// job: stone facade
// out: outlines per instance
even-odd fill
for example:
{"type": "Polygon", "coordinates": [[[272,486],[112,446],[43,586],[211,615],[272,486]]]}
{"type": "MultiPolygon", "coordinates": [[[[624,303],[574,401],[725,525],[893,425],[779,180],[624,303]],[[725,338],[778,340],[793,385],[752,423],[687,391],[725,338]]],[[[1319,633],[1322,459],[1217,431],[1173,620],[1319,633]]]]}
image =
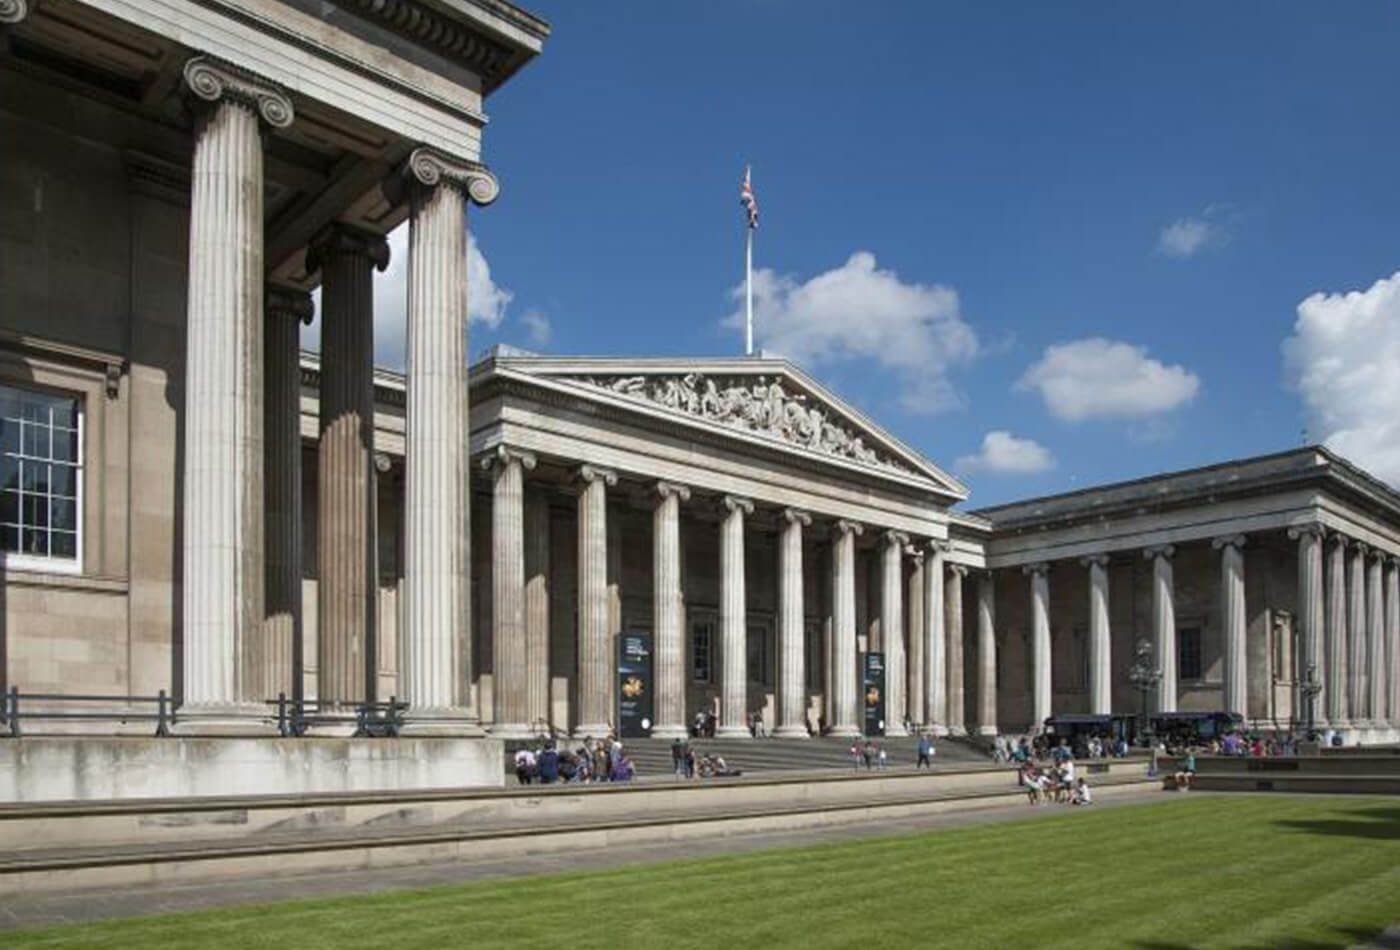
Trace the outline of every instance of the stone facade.
{"type": "MultiPolygon", "coordinates": [[[[0,593],[0,681],[27,694],[173,697],[181,730],[208,735],[268,733],[277,694],[319,706],[318,730],[346,733],[360,703],[406,701],[407,730],[430,736],[598,734],[614,724],[613,637],[626,630],[652,633],[657,651],[658,732],[678,735],[701,713],[715,714],[722,735],[745,735],[755,712],[780,737],[860,730],[859,653],[882,652],[889,668],[887,732],[916,727],[954,735],[1032,729],[1049,713],[1227,709],[1279,729],[1306,717],[1303,680],[1316,679],[1315,720],[1363,742],[1395,738],[1400,709],[1400,495],[1319,446],[966,513],[967,488],[783,359],[582,359],[497,350],[468,370],[464,359],[465,215],[498,193],[481,155],[482,98],[538,52],[548,28],[502,2],[338,4],[291,0],[230,0],[227,9],[162,0],[17,4],[0,57],[0,181],[11,200],[0,235],[0,393],[43,393],[71,399],[81,416],[80,544],[77,558],[37,556],[18,541],[5,555],[0,593]],[[383,233],[409,220],[412,341],[405,375],[372,368],[370,274],[383,263],[383,233]],[[325,333],[321,358],[293,352],[312,286],[322,286],[325,333]],[[1143,697],[1128,674],[1142,640],[1166,676],[1143,697]],[[87,72],[52,47],[86,50],[87,72]]],[[[149,729],[113,720],[67,726],[82,731],[149,729]]]]}

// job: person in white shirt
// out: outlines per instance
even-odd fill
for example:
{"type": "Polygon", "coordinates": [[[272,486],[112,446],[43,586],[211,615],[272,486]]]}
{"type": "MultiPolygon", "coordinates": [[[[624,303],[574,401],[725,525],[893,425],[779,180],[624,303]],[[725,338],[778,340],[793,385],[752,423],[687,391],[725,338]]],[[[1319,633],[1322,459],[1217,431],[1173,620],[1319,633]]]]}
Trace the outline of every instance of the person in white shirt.
{"type": "Polygon", "coordinates": [[[1072,804],[1077,805],[1088,805],[1092,804],[1092,793],[1090,788],[1084,778],[1080,778],[1077,783],[1072,804]]]}

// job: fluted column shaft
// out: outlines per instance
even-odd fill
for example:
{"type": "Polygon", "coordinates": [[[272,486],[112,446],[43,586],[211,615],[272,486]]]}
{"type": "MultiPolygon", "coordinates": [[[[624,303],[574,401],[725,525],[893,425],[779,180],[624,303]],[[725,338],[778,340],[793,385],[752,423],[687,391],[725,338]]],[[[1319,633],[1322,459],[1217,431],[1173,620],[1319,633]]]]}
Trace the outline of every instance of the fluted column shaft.
{"type": "MultiPolygon", "coordinates": [[[[1312,524],[1289,529],[1289,537],[1297,540],[1298,592],[1296,616],[1300,654],[1297,680],[1306,680],[1310,666],[1324,689],[1312,700],[1315,727],[1326,724],[1329,701],[1324,650],[1325,612],[1323,556],[1323,531],[1320,525],[1312,524]]],[[[1308,699],[1299,694],[1302,706],[1296,712],[1301,717],[1306,718],[1308,699]]]]}
{"type": "Polygon", "coordinates": [[[1335,728],[1344,728],[1348,723],[1351,713],[1348,691],[1349,680],[1348,667],[1349,663],[1347,625],[1346,549],[1347,539],[1341,534],[1332,534],[1326,540],[1326,600],[1324,690],[1326,717],[1329,725],[1335,728]]]}
{"type": "Polygon", "coordinates": [[[993,736],[997,734],[997,649],[995,627],[994,575],[989,569],[978,573],[977,604],[978,638],[978,690],[977,701],[978,717],[977,730],[980,735],[993,736]]]}
{"type": "Polygon", "coordinates": [[[963,736],[967,734],[965,706],[964,628],[963,580],[968,570],[963,564],[949,564],[949,575],[945,584],[946,672],[947,727],[950,735],[963,736]]]}
{"type": "Polygon", "coordinates": [[[747,709],[747,634],[745,552],[745,516],[753,510],[752,502],[746,499],[729,496],[722,501],[724,512],[720,530],[720,595],[721,713],[716,736],[727,738],[751,737],[746,725],[747,709]]]}
{"type": "Polygon", "coordinates": [[[1372,549],[1367,567],[1367,579],[1366,583],[1367,605],[1366,611],[1367,629],[1368,707],[1372,719],[1379,726],[1383,726],[1389,718],[1388,701],[1388,682],[1386,662],[1384,585],[1383,552],[1372,549]]]}
{"type": "Polygon", "coordinates": [[[688,734],[685,715],[684,610],[682,596],[680,526],[680,503],[691,495],[686,487],[661,481],[656,487],[657,499],[653,514],[653,583],[655,642],[654,646],[655,670],[656,723],[651,734],[661,738],[683,738],[688,734]]]}
{"type": "Polygon", "coordinates": [[[197,56],[185,66],[185,83],[206,106],[195,138],[190,210],[184,415],[182,629],[183,682],[181,699],[185,714],[208,716],[210,729],[224,716],[259,715],[263,674],[260,653],[265,613],[264,471],[264,368],[263,145],[258,116],[273,126],[288,126],[292,118],[290,101],[269,86],[197,56]]]}
{"type": "Polygon", "coordinates": [[[579,723],[575,731],[577,736],[605,737],[611,727],[613,708],[613,685],[611,650],[611,633],[609,626],[607,487],[616,484],[615,473],[585,465],[579,472],[580,489],[578,497],[578,689],[579,723]]]}
{"type": "Polygon", "coordinates": [[[1088,635],[1090,712],[1094,714],[1108,714],[1112,711],[1111,654],[1111,638],[1109,616],[1109,594],[1108,555],[1102,554],[1084,558],[1082,562],[1089,568],[1089,628],[1088,635]]]}
{"type": "Polygon", "coordinates": [[[1023,570],[1029,575],[1031,615],[1032,715],[1031,728],[1036,731],[1043,729],[1045,720],[1052,715],[1051,644],[1049,612],[1048,564],[1038,563],[1026,566],[1023,570]]]}
{"type": "Polygon", "coordinates": [[[543,489],[526,487],[524,516],[525,572],[525,683],[527,723],[532,731],[541,731],[550,721],[550,651],[551,581],[551,524],[549,496],[543,489]]]}
{"type": "Polygon", "coordinates": [[[259,695],[270,700],[282,693],[295,700],[302,696],[302,494],[299,333],[301,323],[313,315],[309,293],[269,287],[265,322],[264,425],[266,505],[264,511],[264,533],[266,549],[266,617],[263,630],[262,667],[259,695]]]}
{"type": "Polygon", "coordinates": [[[493,477],[492,522],[492,636],[494,712],[491,730],[495,736],[518,737],[529,734],[529,705],[527,671],[528,656],[525,609],[524,470],[535,466],[533,455],[500,446],[482,463],[493,477]]]}
{"type": "Polygon", "coordinates": [[[924,656],[924,672],[925,700],[923,721],[937,736],[947,735],[947,698],[945,652],[945,592],[944,573],[946,569],[944,558],[944,542],[935,541],[928,546],[923,574],[924,632],[925,647],[924,656]]]}
{"type": "Polygon", "coordinates": [[[1354,725],[1368,725],[1371,718],[1368,687],[1366,620],[1365,563],[1369,547],[1361,542],[1352,542],[1347,572],[1348,689],[1348,703],[1354,725]]]}
{"type": "Polygon", "coordinates": [[[805,615],[803,553],[803,527],[811,522],[808,513],[793,509],[785,509],[782,517],[779,555],[778,724],[773,735],[783,738],[807,738],[805,678],[805,615]]]}
{"type": "Polygon", "coordinates": [[[1387,674],[1389,720],[1392,726],[1400,728],[1400,561],[1391,556],[1387,561],[1385,573],[1386,653],[1385,667],[1387,674]]]}
{"type": "Polygon", "coordinates": [[[908,637],[907,676],[908,687],[906,697],[909,720],[920,726],[927,722],[925,693],[926,641],[924,634],[926,615],[924,602],[925,580],[924,552],[915,549],[911,553],[912,567],[907,580],[907,621],[908,637]]]}
{"type": "Polygon", "coordinates": [[[899,532],[887,531],[884,536],[881,567],[881,621],[880,625],[886,672],[886,736],[904,736],[908,734],[905,723],[907,709],[905,703],[906,669],[904,643],[903,574],[903,549],[909,538],[899,532]]]}
{"type": "Polygon", "coordinates": [[[1174,594],[1173,546],[1162,545],[1146,549],[1144,555],[1152,562],[1152,608],[1153,640],[1155,662],[1162,675],[1157,688],[1156,710],[1160,712],[1173,712],[1177,711],[1178,657],[1174,594]]]}
{"type": "Polygon", "coordinates": [[[1243,547],[1246,540],[1241,534],[1215,539],[1213,544],[1221,553],[1221,603],[1223,674],[1223,701],[1225,710],[1249,717],[1246,640],[1247,618],[1245,598],[1245,569],[1243,547]]]}
{"type": "Polygon", "coordinates": [[[387,266],[388,250],[383,238],[334,225],[314,242],[307,259],[322,275],[322,340],[318,459],[318,698],[323,708],[348,708],[358,701],[374,700],[374,653],[377,607],[376,546],[376,474],[373,462],[374,407],[373,392],[373,311],[372,270],[387,266]]]}
{"type": "Polygon", "coordinates": [[[833,714],[830,730],[832,735],[848,737],[860,735],[862,731],[858,716],[856,616],[855,539],[861,531],[860,525],[847,521],[839,521],[833,526],[832,543],[832,593],[833,641],[831,661],[832,666],[833,714]]]}
{"type": "Polygon", "coordinates": [[[467,199],[484,205],[495,197],[494,179],[482,169],[449,161],[427,149],[418,149],[406,162],[398,181],[408,189],[410,201],[405,440],[404,612],[401,687],[410,706],[410,730],[460,731],[467,716],[466,683],[471,681],[471,644],[468,602],[471,581],[470,470],[468,455],[468,287],[466,229],[467,199]],[[456,726],[426,722],[433,719],[458,721],[456,726]]]}

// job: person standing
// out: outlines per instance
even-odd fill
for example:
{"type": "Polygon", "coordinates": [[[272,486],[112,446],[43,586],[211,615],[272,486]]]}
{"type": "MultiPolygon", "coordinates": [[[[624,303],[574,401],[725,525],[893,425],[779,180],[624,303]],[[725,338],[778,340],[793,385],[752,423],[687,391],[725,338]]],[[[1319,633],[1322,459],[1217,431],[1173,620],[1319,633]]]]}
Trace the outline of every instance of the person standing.
{"type": "Polygon", "coordinates": [[[927,732],[920,736],[917,746],[917,754],[916,769],[922,767],[931,769],[931,758],[934,753],[933,748],[933,742],[931,737],[927,732]]]}

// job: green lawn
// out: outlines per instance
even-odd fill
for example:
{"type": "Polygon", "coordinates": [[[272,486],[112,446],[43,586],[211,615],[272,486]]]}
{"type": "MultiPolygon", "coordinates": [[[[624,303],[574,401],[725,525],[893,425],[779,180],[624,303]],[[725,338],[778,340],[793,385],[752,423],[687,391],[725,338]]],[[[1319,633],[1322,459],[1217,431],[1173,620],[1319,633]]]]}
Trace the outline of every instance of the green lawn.
{"type": "Polygon", "coordinates": [[[890,838],[582,873],[489,882],[375,896],[315,900],[14,933],[0,932],[0,947],[312,948],[601,947],[685,948],[915,946],[1022,948],[1346,947],[1400,919],[1400,798],[1353,798],[1180,796],[1145,806],[1083,811],[1065,809],[1041,820],[971,826],[890,838]]]}

